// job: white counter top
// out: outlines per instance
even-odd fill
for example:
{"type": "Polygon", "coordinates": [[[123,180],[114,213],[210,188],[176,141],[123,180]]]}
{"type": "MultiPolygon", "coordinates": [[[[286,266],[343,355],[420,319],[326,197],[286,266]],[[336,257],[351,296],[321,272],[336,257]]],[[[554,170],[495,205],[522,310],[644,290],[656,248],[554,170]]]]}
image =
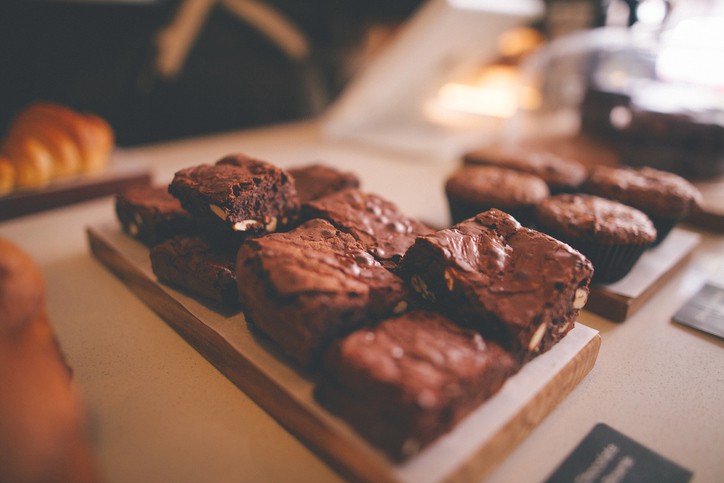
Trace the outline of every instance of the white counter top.
{"type": "MultiPolygon", "coordinates": [[[[89,224],[114,219],[112,198],[105,198],[0,223],[0,235],[22,246],[40,265],[46,277],[48,313],[89,407],[93,441],[105,479],[109,482],[175,481],[335,481],[341,478],[216,370],[89,253],[84,228],[89,224]]],[[[691,261],[625,323],[617,324],[585,312],[580,321],[600,331],[604,341],[595,367],[585,380],[532,432],[489,478],[491,482],[535,482],[544,480],[597,422],[604,422],[693,472],[694,483],[724,480],[724,350],[724,341],[670,322],[671,315],[708,280],[724,281],[724,236],[705,234],[691,261]]],[[[366,190],[377,193],[397,203],[407,213],[435,225],[447,224],[447,208],[443,191],[443,180],[456,165],[455,160],[413,159],[406,155],[322,140],[314,123],[303,123],[136,148],[120,153],[119,157],[147,162],[158,182],[167,183],[178,168],[213,161],[230,152],[243,152],[285,167],[319,160],[358,173],[366,190]]]]}

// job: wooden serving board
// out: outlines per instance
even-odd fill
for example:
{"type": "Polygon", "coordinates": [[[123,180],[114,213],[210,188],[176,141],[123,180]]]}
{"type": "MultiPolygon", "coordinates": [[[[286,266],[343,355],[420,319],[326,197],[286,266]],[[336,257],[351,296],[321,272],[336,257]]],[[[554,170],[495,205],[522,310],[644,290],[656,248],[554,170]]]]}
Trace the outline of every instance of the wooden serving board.
{"type": "Polygon", "coordinates": [[[342,420],[334,416],[317,403],[313,396],[314,383],[313,374],[296,369],[269,342],[249,328],[242,313],[202,302],[158,282],[152,272],[147,248],[124,234],[115,222],[87,228],[90,250],[98,260],[117,275],[140,298],[227,377],[281,424],[344,476],[356,480],[381,482],[467,481],[485,476],[510,453],[526,436],[585,376],[593,368],[600,346],[598,331],[579,324],[549,352],[531,361],[516,375],[507,381],[500,392],[462,421],[449,433],[403,464],[395,464],[363,440],[342,420]]]}
{"type": "Polygon", "coordinates": [[[139,184],[149,184],[152,179],[148,168],[137,163],[112,161],[108,166],[101,171],[93,173],[80,174],[70,177],[53,181],[48,186],[41,188],[19,188],[8,194],[0,197],[0,220],[5,220],[71,204],[117,193],[131,186],[139,184]]]}
{"type": "Polygon", "coordinates": [[[610,284],[592,286],[590,295],[585,310],[595,313],[615,322],[622,322],[635,313],[664,284],[687,262],[694,250],[701,243],[701,235],[684,229],[675,228],[659,246],[644,253],[634,266],[630,273],[620,281],[610,284]]]}

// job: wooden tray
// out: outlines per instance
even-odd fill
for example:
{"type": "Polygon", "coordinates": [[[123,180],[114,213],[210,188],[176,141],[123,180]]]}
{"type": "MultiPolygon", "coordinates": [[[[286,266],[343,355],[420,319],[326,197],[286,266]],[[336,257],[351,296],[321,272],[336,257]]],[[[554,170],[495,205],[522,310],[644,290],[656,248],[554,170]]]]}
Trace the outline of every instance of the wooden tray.
{"type": "Polygon", "coordinates": [[[151,180],[150,172],[147,168],[137,163],[127,162],[113,162],[104,169],[96,173],[82,174],[51,182],[47,187],[39,188],[20,188],[4,196],[0,196],[0,221],[34,213],[116,193],[136,184],[149,184],[151,180]]]}
{"type": "Polygon", "coordinates": [[[227,377],[280,423],[345,477],[365,481],[423,482],[428,481],[466,481],[486,475],[576,386],[593,367],[600,347],[600,337],[597,331],[579,324],[549,352],[533,360],[506,383],[499,393],[458,424],[452,431],[403,464],[394,464],[362,439],[343,421],[331,415],[313,399],[314,382],[311,374],[297,370],[275,350],[273,344],[249,330],[242,313],[225,310],[218,306],[204,303],[157,282],[151,270],[147,248],[121,232],[116,222],[87,228],[91,251],[97,259],[124,281],[127,286],[227,377]]]}
{"type": "Polygon", "coordinates": [[[694,250],[701,243],[701,235],[684,229],[675,228],[659,246],[646,252],[637,262],[629,274],[621,280],[612,284],[592,286],[590,295],[585,310],[595,313],[615,322],[622,322],[632,315],[664,284],[686,263],[694,250]]]}

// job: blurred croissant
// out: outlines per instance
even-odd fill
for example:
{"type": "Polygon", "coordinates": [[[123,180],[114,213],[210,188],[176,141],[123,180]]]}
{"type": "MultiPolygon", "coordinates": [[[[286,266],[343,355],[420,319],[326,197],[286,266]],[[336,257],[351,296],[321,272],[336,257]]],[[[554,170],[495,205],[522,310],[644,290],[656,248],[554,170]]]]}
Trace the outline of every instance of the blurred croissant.
{"type": "Polygon", "coordinates": [[[61,105],[44,102],[37,102],[25,108],[14,118],[9,130],[0,148],[0,193],[9,186],[20,187],[41,187],[46,185],[53,179],[78,173],[98,170],[105,165],[114,146],[114,137],[112,129],[106,121],[96,115],[80,113],[61,105]],[[8,160],[11,166],[7,168],[8,160]]]}

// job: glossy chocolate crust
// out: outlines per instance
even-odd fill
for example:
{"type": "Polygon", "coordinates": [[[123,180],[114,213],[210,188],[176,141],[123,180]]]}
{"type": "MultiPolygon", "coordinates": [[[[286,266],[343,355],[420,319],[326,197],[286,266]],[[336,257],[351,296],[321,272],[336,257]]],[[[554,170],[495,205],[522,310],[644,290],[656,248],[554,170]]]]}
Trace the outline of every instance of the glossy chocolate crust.
{"type": "Polygon", "coordinates": [[[199,237],[191,236],[176,236],[152,247],[150,251],[152,270],[159,280],[182,288],[192,294],[212,299],[233,306],[238,306],[238,294],[235,271],[235,262],[236,250],[229,247],[216,246],[199,237]]]}
{"type": "Polygon", "coordinates": [[[358,177],[353,173],[340,171],[328,166],[321,164],[314,164],[306,166],[291,168],[287,171],[294,179],[298,195],[301,203],[305,203],[337,192],[347,188],[358,188],[360,184],[358,177]]]}
{"type": "Polygon", "coordinates": [[[190,212],[198,222],[208,227],[245,237],[256,236],[275,231],[295,221],[299,208],[299,202],[293,179],[284,171],[268,163],[241,155],[231,155],[219,160],[215,165],[201,165],[181,170],[176,173],[169,187],[169,192],[181,201],[182,206],[190,212]]]}
{"type": "Polygon", "coordinates": [[[440,435],[450,430],[456,423],[499,390],[507,378],[518,369],[512,357],[495,343],[487,341],[477,332],[460,327],[438,313],[417,310],[386,320],[374,327],[362,329],[333,344],[325,355],[323,368],[325,377],[316,390],[319,401],[346,419],[374,444],[395,459],[403,459],[411,456],[440,435]]]}
{"type": "Polygon", "coordinates": [[[117,217],[124,231],[137,239],[150,246],[174,236],[193,232],[195,226],[191,216],[181,205],[179,200],[169,194],[166,186],[136,186],[118,194],[115,200],[115,209],[117,217]]]}
{"type": "Polygon", "coordinates": [[[567,245],[542,233],[522,227],[506,213],[493,209],[445,230],[426,236],[419,237],[401,262],[399,272],[424,299],[457,320],[478,330],[486,336],[500,342],[522,362],[549,349],[571,329],[587,297],[588,285],[593,274],[593,267],[585,257],[567,245]]]}
{"type": "Polygon", "coordinates": [[[247,319],[278,344],[284,353],[304,366],[314,363],[323,349],[333,340],[343,336],[361,326],[406,308],[404,284],[401,279],[382,267],[353,237],[338,230],[326,220],[311,220],[288,232],[273,234],[246,241],[239,250],[236,265],[239,294],[247,319]]]}
{"type": "Polygon", "coordinates": [[[416,236],[432,233],[433,230],[421,223],[403,214],[396,205],[376,195],[364,193],[356,189],[346,189],[339,192],[305,204],[302,208],[302,219],[322,218],[330,222],[342,231],[350,234],[387,269],[394,270],[407,249],[412,245],[416,236]]]}
{"type": "Polygon", "coordinates": [[[619,202],[591,195],[577,194],[564,194],[548,198],[538,205],[536,212],[536,222],[541,231],[576,239],[596,241],[601,244],[618,245],[634,244],[639,245],[648,245],[656,239],[656,230],[652,222],[643,212],[619,202]]]}
{"type": "Polygon", "coordinates": [[[583,188],[588,193],[615,200],[636,208],[651,216],[670,218],[682,218],[697,208],[701,202],[701,195],[697,188],[683,178],[675,174],[647,167],[641,168],[618,167],[618,168],[599,166],[592,171],[583,188]]]}
{"type": "Polygon", "coordinates": [[[585,181],[588,175],[588,170],[582,163],[570,158],[565,158],[555,153],[541,149],[527,148],[516,146],[500,146],[496,145],[465,153],[463,160],[465,165],[492,165],[529,173],[539,177],[547,183],[551,192],[563,192],[575,190],[585,181]]]}

